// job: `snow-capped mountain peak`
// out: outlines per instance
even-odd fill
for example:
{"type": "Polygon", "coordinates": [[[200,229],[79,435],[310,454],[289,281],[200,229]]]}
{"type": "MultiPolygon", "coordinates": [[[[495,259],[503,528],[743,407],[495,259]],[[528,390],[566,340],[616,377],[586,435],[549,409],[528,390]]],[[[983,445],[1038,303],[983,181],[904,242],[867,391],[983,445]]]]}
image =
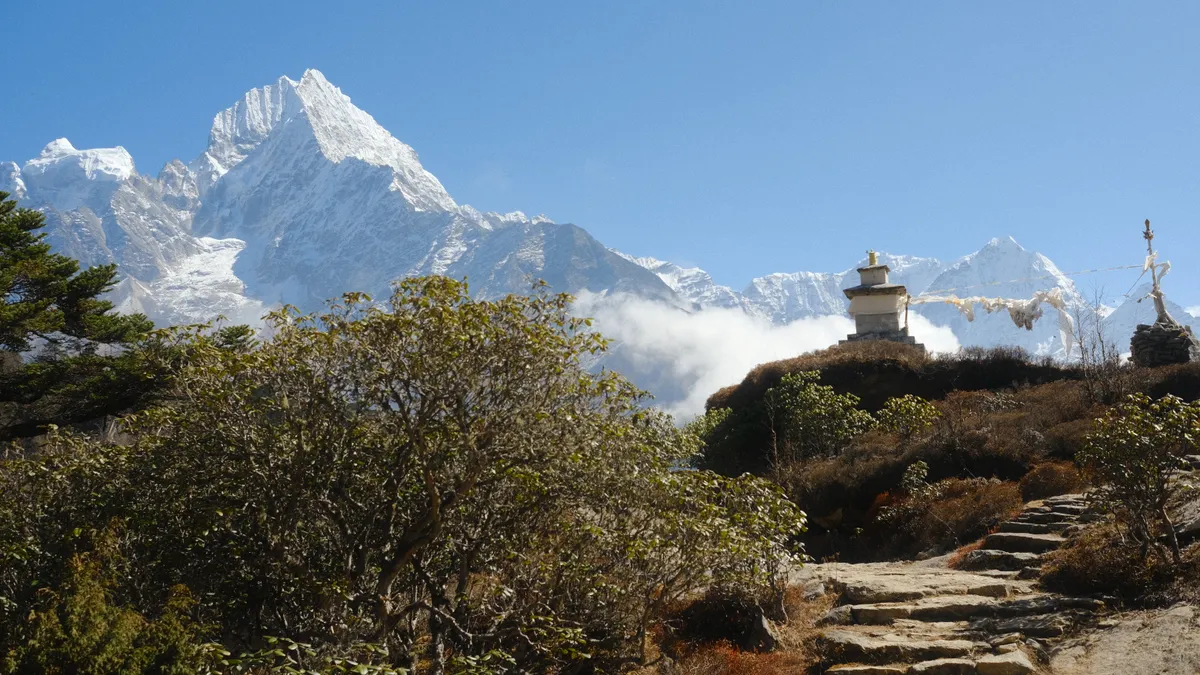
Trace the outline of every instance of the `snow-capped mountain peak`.
{"type": "Polygon", "coordinates": [[[211,129],[208,149],[190,165],[202,196],[225,174],[240,164],[278,129],[292,125],[302,125],[305,129],[292,137],[293,145],[312,140],[326,160],[336,163],[355,158],[369,165],[390,168],[393,174],[390,189],[400,192],[416,210],[454,211],[458,206],[437,179],[422,167],[413,148],[396,139],[367,113],[353,105],[350,98],[315,69],[310,69],[297,81],[284,76],[274,84],[250,90],[234,105],[216,115],[211,129]]]}

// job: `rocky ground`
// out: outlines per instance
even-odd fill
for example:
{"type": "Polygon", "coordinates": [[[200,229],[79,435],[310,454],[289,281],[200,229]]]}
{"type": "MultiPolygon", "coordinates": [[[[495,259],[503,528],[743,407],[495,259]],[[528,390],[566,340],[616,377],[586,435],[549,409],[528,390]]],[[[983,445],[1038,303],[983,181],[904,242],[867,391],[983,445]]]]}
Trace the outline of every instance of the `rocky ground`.
{"type": "MultiPolygon", "coordinates": [[[[836,593],[840,603],[824,618],[818,648],[825,656],[824,673],[847,675],[959,674],[1018,675],[1039,672],[1087,673],[1196,672],[1200,670],[1138,670],[1138,664],[1123,665],[1106,662],[1101,669],[1091,655],[1105,638],[1114,643],[1135,642],[1137,637],[1095,637],[1097,626],[1125,626],[1124,619],[1113,620],[1103,598],[1071,597],[1040,591],[1035,583],[1041,555],[1058,547],[1096,516],[1088,512],[1082,495],[1064,495],[1028,504],[1023,512],[986,538],[979,549],[961,556],[956,569],[949,568],[951,556],[916,562],[861,564],[813,564],[798,571],[793,582],[805,585],[812,594],[836,593]]],[[[1179,625],[1184,619],[1178,615],[1170,620],[1179,625]]]]}

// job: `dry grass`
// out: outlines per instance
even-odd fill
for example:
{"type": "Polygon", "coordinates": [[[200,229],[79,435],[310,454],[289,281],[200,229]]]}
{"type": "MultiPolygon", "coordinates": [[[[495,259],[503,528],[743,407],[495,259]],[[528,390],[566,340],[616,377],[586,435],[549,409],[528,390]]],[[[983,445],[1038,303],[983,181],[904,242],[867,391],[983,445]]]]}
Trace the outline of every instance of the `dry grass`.
{"type": "Polygon", "coordinates": [[[861,397],[864,409],[876,410],[889,398],[912,394],[931,400],[938,399],[955,390],[975,390],[1007,388],[1063,380],[1075,380],[1082,376],[1079,369],[1045,360],[1034,360],[1018,349],[969,349],[955,355],[935,358],[912,346],[888,342],[872,341],[843,344],[784,360],[762,364],[750,371],[740,384],[723,388],[709,397],[707,405],[710,409],[728,407],[736,410],[754,405],[770,387],[776,386],[785,374],[809,370],[821,371],[823,383],[831,386],[840,393],[851,393],[861,397]]]}
{"type": "Polygon", "coordinates": [[[754,653],[740,650],[728,640],[701,640],[664,645],[664,650],[673,656],[679,667],[671,672],[692,675],[775,675],[804,673],[819,661],[819,656],[813,648],[817,631],[816,623],[832,606],[835,598],[829,594],[813,599],[806,599],[804,589],[796,586],[787,589],[784,600],[787,622],[775,626],[781,648],[769,653],[754,653]]]}
{"type": "Polygon", "coordinates": [[[1183,564],[1177,567],[1170,564],[1168,555],[1151,553],[1143,558],[1137,545],[1123,539],[1118,528],[1110,523],[1090,528],[1072,539],[1068,545],[1049,554],[1044,559],[1040,581],[1046,589],[1066,594],[1102,594],[1116,596],[1122,603],[1137,605],[1167,605],[1180,601],[1194,602],[1200,598],[1200,546],[1195,545],[1185,550],[1183,564]]]}
{"type": "Polygon", "coordinates": [[[1022,498],[1026,501],[1033,501],[1053,496],[1078,492],[1084,487],[1085,483],[1084,479],[1078,468],[1072,462],[1045,462],[1035,466],[1021,480],[1019,485],[1022,498]]]}

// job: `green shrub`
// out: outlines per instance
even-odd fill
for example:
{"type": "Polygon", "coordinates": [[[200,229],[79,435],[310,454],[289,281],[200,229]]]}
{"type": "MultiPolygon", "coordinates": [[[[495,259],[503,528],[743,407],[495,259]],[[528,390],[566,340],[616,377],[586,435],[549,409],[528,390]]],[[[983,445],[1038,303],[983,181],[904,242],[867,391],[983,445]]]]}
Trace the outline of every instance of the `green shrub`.
{"type": "Polygon", "coordinates": [[[1166,535],[1174,562],[1181,563],[1181,552],[1167,508],[1174,497],[1188,485],[1175,479],[1186,466],[1183,456],[1198,451],[1197,431],[1200,427],[1200,403],[1187,403],[1171,394],[1156,401],[1138,393],[1112,409],[1096,423],[1096,429],[1078,458],[1096,485],[1095,498],[1114,511],[1125,521],[1142,557],[1152,548],[1158,549],[1160,535],[1166,535]]]}
{"type": "Polygon", "coordinates": [[[44,588],[38,592],[38,602],[16,629],[23,644],[12,649],[0,661],[0,672],[17,674],[32,673],[74,673],[80,675],[184,675],[196,672],[202,661],[202,650],[198,640],[198,629],[189,616],[194,602],[185,587],[173,587],[159,616],[149,620],[135,610],[115,603],[112,595],[116,563],[115,541],[110,533],[101,536],[97,550],[91,553],[70,558],[66,579],[58,589],[44,588]]]}
{"type": "Polygon", "coordinates": [[[906,440],[932,426],[940,414],[935,405],[919,397],[909,394],[900,397],[889,399],[877,415],[880,427],[886,431],[896,434],[906,440]]]}

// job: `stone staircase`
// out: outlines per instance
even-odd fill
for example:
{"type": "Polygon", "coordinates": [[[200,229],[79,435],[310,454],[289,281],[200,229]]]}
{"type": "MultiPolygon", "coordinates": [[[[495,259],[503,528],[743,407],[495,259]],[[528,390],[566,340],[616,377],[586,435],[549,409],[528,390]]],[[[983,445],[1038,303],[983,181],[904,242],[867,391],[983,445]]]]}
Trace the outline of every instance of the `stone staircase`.
{"type": "Polygon", "coordinates": [[[1022,513],[985,538],[980,548],[961,556],[954,570],[948,567],[951,555],[919,562],[807,565],[793,581],[804,584],[812,593],[837,592],[840,604],[824,618],[818,648],[825,657],[824,673],[847,675],[961,675],[1021,675],[1037,672],[1039,663],[1046,663],[1048,642],[1094,622],[1104,603],[1094,598],[1065,597],[1040,591],[1034,583],[1042,556],[1062,544],[1096,516],[1089,513],[1082,495],[1064,495],[1028,504],[1022,513]]]}

